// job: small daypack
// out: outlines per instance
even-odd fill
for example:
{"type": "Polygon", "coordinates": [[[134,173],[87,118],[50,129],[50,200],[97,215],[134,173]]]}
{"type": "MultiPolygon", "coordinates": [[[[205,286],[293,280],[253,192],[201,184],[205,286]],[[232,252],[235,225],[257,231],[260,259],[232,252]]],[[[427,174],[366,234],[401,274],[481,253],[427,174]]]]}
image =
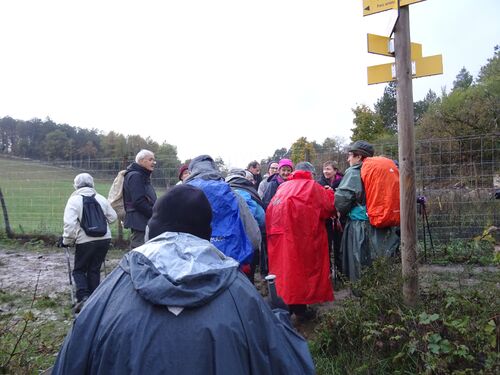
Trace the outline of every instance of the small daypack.
{"type": "Polygon", "coordinates": [[[369,157],[364,159],[361,169],[361,177],[364,187],[366,195],[366,209],[370,224],[375,227],[381,228],[400,225],[400,200],[399,177],[399,171],[393,160],[383,157],[369,157]]]}
{"type": "Polygon", "coordinates": [[[123,197],[123,189],[124,177],[127,170],[121,170],[117,175],[114,180],[108,194],[108,200],[111,206],[115,211],[119,220],[123,221],[125,217],[125,211],[123,197]]]}
{"type": "Polygon", "coordinates": [[[95,193],[94,195],[88,196],[82,195],[83,203],[82,218],[81,216],[80,225],[82,229],[83,229],[87,236],[94,237],[100,237],[104,236],[107,232],[107,220],[101,206],[95,197],[95,193]]]}

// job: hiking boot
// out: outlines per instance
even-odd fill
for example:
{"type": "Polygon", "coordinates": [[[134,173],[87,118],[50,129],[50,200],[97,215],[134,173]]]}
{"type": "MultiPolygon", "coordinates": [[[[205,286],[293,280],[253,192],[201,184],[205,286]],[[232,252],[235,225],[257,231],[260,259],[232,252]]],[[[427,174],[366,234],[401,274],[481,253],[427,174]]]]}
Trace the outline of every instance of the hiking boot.
{"type": "Polygon", "coordinates": [[[84,297],[82,300],[76,303],[73,309],[73,313],[76,315],[77,314],[79,314],[88,298],[89,297],[84,297]]]}
{"type": "Polygon", "coordinates": [[[294,315],[297,322],[298,323],[304,323],[308,321],[313,320],[317,317],[317,312],[314,310],[309,308],[305,310],[305,312],[297,314],[296,312],[294,315]]]}

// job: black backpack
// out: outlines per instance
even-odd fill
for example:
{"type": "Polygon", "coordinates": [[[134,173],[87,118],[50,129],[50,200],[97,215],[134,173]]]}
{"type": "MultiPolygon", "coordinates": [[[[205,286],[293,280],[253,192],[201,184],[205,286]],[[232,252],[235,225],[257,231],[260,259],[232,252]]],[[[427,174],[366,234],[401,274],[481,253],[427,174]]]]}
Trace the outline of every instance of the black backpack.
{"type": "Polygon", "coordinates": [[[101,207],[99,203],[95,198],[95,194],[91,196],[82,195],[83,201],[83,206],[82,217],[80,221],[80,225],[82,229],[83,229],[87,236],[94,237],[100,237],[104,236],[107,232],[107,220],[101,207]]]}

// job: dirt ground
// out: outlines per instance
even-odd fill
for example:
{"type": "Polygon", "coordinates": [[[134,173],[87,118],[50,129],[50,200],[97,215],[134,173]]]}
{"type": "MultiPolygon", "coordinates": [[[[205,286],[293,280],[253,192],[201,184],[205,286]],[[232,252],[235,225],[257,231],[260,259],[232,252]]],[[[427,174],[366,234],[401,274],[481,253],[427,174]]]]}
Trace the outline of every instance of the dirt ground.
{"type": "MultiPolygon", "coordinates": [[[[47,296],[53,298],[61,294],[67,294],[69,304],[70,291],[67,260],[64,249],[25,250],[27,249],[12,250],[0,249],[0,291],[32,295],[37,287],[36,296],[47,296]]],[[[305,323],[294,322],[297,329],[304,337],[309,338],[313,335],[317,322],[313,320],[305,323]]],[[[116,266],[123,255],[122,251],[115,250],[109,252],[106,261],[106,272],[108,273],[116,266]]],[[[313,306],[320,315],[335,307],[336,301],[313,306]]],[[[267,293],[266,283],[256,274],[256,286],[264,297],[267,293]]],[[[349,290],[344,289],[335,292],[335,298],[337,302],[351,295],[349,290]]],[[[73,265],[74,254],[70,248],[70,256],[71,268],[73,265]]],[[[105,278],[104,269],[101,269],[101,277],[105,278]]]]}
{"type": "MultiPolygon", "coordinates": [[[[61,293],[66,293],[70,295],[67,260],[64,249],[28,250],[24,249],[16,250],[0,249],[0,291],[33,295],[36,286],[38,296],[46,295],[52,298],[61,293]]],[[[441,274],[445,275],[461,274],[462,282],[473,284],[477,282],[476,277],[478,273],[489,272],[498,272],[498,267],[471,267],[467,268],[461,265],[454,266],[450,265],[445,266],[425,265],[420,267],[421,285],[429,284],[429,277],[437,277],[441,274]]],[[[339,302],[347,298],[354,298],[349,289],[335,290],[335,301],[313,306],[320,315],[338,306],[339,302]]],[[[108,273],[116,266],[123,255],[123,251],[114,250],[109,252],[106,261],[106,272],[108,273]]],[[[317,320],[304,323],[295,323],[296,327],[301,334],[308,338],[313,336],[317,320]]],[[[263,295],[267,294],[265,282],[256,274],[256,286],[263,295]]],[[[102,268],[102,278],[106,277],[102,268]]],[[[70,257],[73,266],[73,253],[70,257]]]]}
{"type": "MultiPolygon", "coordinates": [[[[33,294],[35,290],[35,285],[37,288],[37,295],[47,295],[52,297],[56,294],[65,293],[70,291],[69,287],[68,266],[64,248],[56,251],[44,250],[10,250],[0,249],[0,289],[7,292],[26,293],[33,294]]],[[[121,256],[118,252],[110,252],[106,260],[106,266],[107,272],[110,272],[117,264],[121,256]]],[[[71,267],[73,267],[74,252],[70,256],[71,267]]],[[[102,275],[104,278],[104,270],[102,270],[102,275]]]]}

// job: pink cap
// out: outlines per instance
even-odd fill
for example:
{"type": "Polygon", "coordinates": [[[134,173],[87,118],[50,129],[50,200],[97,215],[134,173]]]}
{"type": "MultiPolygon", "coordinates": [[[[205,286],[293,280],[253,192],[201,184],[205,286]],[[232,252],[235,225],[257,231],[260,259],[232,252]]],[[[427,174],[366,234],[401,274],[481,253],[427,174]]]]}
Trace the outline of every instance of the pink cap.
{"type": "Polygon", "coordinates": [[[289,166],[293,171],[294,165],[293,167],[293,162],[289,159],[281,159],[278,164],[280,169],[285,166],[289,166]]]}

